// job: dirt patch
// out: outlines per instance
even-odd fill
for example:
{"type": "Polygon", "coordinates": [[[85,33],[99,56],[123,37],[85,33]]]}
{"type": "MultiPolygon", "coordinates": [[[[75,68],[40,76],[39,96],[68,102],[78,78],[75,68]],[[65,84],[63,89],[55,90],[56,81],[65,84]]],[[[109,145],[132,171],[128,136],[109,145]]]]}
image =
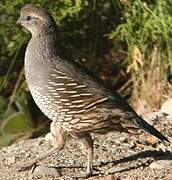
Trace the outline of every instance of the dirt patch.
{"type": "MultiPolygon", "coordinates": [[[[93,176],[89,178],[90,180],[99,179],[109,180],[112,179],[140,180],[144,179],[161,179],[168,180],[172,175],[171,173],[172,169],[172,145],[165,146],[154,138],[142,132],[140,135],[132,135],[116,132],[118,133],[111,133],[101,136],[94,135],[94,172],[93,176]]],[[[44,179],[75,179],[75,175],[85,170],[86,158],[86,154],[76,139],[68,137],[64,149],[39,162],[37,168],[31,170],[27,170],[19,172],[17,170],[18,163],[23,162],[29,162],[29,160],[46,152],[52,147],[48,142],[45,142],[43,137],[33,139],[25,140],[7,147],[2,148],[0,151],[0,179],[5,180],[13,180],[44,179]],[[46,174],[41,175],[40,168],[46,174]]],[[[172,139],[168,133],[171,132],[171,122],[166,120],[155,123],[155,126],[171,140],[172,139]]]]}

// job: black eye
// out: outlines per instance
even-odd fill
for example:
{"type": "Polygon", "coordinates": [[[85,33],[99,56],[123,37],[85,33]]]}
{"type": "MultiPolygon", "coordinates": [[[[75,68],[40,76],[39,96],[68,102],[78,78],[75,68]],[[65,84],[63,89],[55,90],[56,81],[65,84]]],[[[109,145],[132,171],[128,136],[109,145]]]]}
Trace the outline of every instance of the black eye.
{"type": "Polygon", "coordinates": [[[26,19],[28,22],[31,18],[31,16],[27,16],[26,19]]]}

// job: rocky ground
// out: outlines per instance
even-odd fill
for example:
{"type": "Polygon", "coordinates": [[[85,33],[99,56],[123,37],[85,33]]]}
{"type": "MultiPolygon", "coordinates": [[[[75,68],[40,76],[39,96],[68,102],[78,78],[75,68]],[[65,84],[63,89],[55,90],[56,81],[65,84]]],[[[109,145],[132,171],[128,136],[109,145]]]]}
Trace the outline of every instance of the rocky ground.
{"type": "MultiPolygon", "coordinates": [[[[139,135],[132,135],[116,132],[118,133],[111,133],[101,136],[94,136],[95,141],[94,146],[94,175],[88,179],[92,180],[96,179],[107,180],[143,180],[153,180],[155,179],[172,180],[172,145],[165,146],[152,136],[142,133],[139,135]]],[[[30,162],[28,161],[48,151],[51,147],[50,143],[44,141],[44,137],[33,139],[25,140],[7,147],[2,148],[0,151],[0,180],[19,180],[40,179],[44,180],[51,179],[76,179],[75,176],[85,170],[85,165],[86,159],[85,152],[81,149],[80,145],[76,140],[69,137],[67,139],[66,144],[63,150],[52,155],[38,163],[37,166],[29,170],[18,172],[18,165],[22,162],[30,162]]],[[[162,119],[157,119],[152,122],[160,131],[168,137],[172,143],[172,121],[167,118],[162,119]]]]}

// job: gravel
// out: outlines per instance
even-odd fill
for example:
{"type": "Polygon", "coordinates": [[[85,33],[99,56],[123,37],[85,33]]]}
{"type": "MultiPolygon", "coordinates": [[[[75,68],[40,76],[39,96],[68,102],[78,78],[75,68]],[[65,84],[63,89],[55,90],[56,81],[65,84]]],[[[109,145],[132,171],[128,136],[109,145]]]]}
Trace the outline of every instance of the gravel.
{"type": "MultiPolygon", "coordinates": [[[[131,135],[118,132],[102,135],[94,135],[93,138],[95,139],[94,146],[94,175],[88,179],[93,180],[97,179],[104,180],[110,180],[114,179],[123,180],[140,180],[169,179],[170,175],[172,177],[171,170],[172,172],[172,145],[165,146],[153,137],[145,133],[142,133],[138,135],[131,135]]],[[[64,149],[39,162],[36,167],[29,170],[18,172],[18,165],[23,162],[27,163],[30,160],[48,151],[52,147],[50,143],[46,142],[43,137],[21,141],[10,146],[2,148],[0,151],[0,179],[5,180],[19,180],[40,179],[44,180],[51,179],[58,179],[63,180],[72,179],[82,172],[85,171],[86,157],[85,151],[81,149],[79,142],[77,140],[67,136],[67,140],[64,149]]],[[[171,126],[169,125],[167,120],[156,120],[155,125],[157,128],[171,140],[172,140],[171,133],[171,126]]]]}

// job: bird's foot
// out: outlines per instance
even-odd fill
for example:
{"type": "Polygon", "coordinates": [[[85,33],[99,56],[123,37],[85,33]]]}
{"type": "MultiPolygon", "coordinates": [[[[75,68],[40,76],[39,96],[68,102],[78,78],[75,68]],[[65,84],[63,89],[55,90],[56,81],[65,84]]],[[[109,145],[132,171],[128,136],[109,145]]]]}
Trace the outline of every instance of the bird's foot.
{"type": "Polygon", "coordinates": [[[54,148],[50,149],[50,151],[49,151],[44,154],[43,154],[40,156],[27,162],[17,164],[17,169],[18,171],[22,171],[30,169],[40,161],[51,155],[57,151],[57,147],[52,147],[54,148]]]}
{"type": "Polygon", "coordinates": [[[88,179],[92,174],[92,172],[81,172],[83,173],[76,174],[74,177],[74,178],[78,179],[82,178],[80,179],[88,179]]]}
{"type": "Polygon", "coordinates": [[[28,170],[34,168],[35,164],[36,166],[37,160],[38,159],[35,159],[31,160],[27,162],[23,162],[19,163],[16,165],[15,165],[17,170],[20,172],[21,171],[28,170]]]}

